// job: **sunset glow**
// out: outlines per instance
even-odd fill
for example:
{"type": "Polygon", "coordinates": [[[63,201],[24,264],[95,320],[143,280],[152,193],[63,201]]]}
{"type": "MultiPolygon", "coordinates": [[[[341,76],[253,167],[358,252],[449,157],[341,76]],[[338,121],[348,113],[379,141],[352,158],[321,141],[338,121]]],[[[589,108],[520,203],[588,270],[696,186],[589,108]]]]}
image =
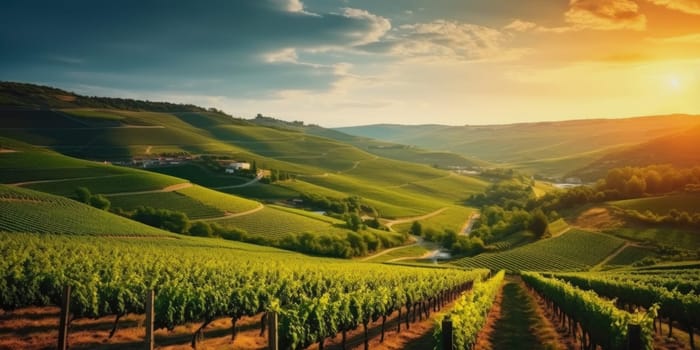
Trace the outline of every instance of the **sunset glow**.
{"type": "Polygon", "coordinates": [[[261,113],[288,120],[298,120],[330,126],[372,123],[377,120],[406,124],[441,123],[458,125],[678,113],[700,113],[700,2],[696,0],[626,0],[512,1],[412,0],[390,1],[360,0],[266,0],[262,1],[214,1],[163,8],[134,1],[119,2],[108,18],[100,18],[104,10],[91,1],[74,1],[65,6],[48,3],[39,11],[32,5],[0,5],[1,46],[4,53],[0,58],[0,78],[53,85],[79,92],[192,103],[219,108],[237,116],[248,117],[261,113]],[[57,45],[55,37],[72,38],[57,45]],[[171,23],[179,23],[172,33],[171,23]],[[11,33],[23,33],[21,39],[11,33]]]}

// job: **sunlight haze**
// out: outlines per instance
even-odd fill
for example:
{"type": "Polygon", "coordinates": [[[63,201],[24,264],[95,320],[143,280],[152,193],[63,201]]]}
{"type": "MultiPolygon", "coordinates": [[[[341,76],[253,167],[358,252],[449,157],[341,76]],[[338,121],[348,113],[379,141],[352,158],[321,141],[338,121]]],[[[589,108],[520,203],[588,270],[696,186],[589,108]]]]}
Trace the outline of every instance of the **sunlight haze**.
{"type": "Polygon", "coordinates": [[[286,120],[297,120],[329,127],[378,123],[471,125],[588,118],[610,118],[678,113],[700,114],[700,6],[697,1],[628,0],[514,1],[411,0],[389,1],[357,0],[239,0],[235,1],[173,2],[167,8],[154,1],[127,1],[101,5],[91,1],[47,2],[40,7],[28,2],[11,1],[0,4],[0,48],[0,79],[57,86],[77,93],[190,103],[221,109],[235,116],[249,118],[259,113],[286,120]],[[99,14],[110,11],[108,19],[99,14]]]}

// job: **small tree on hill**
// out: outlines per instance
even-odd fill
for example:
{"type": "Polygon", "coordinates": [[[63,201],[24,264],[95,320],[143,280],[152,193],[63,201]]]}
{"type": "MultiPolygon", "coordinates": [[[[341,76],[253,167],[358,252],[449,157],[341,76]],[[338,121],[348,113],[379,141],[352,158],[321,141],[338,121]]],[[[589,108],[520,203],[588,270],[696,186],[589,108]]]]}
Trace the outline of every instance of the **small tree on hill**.
{"type": "Polygon", "coordinates": [[[542,210],[538,208],[533,212],[531,221],[529,227],[530,231],[534,233],[536,237],[540,238],[544,236],[548,231],[548,227],[549,223],[546,215],[542,211],[542,210]]]}
{"type": "Polygon", "coordinates": [[[90,190],[85,187],[80,187],[76,188],[75,193],[77,201],[84,203],[89,204],[90,198],[92,196],[90,190]]]}
{"type": "Polygon", "coordinates": [[[198,221],[193,223],[189,230],[190,235],[194,236],[205,237],[212,237],[213,233],[213,229],[212,228],[208,223],[200,221],[198,221]]]}
{"type": "Polygon", "coordinates": [[[422,226],[419,221],[414,221],[412,224],[410,229],[409,232],[414,235],[420,236],[422,233],[422,226]]]}
{"type": "Polygon", "coordinates": [[[89,199],[89,204],[94,207],[103,210],[109,210],[111,203],[107,198],[102,195],[92,195],[89,199]]]}

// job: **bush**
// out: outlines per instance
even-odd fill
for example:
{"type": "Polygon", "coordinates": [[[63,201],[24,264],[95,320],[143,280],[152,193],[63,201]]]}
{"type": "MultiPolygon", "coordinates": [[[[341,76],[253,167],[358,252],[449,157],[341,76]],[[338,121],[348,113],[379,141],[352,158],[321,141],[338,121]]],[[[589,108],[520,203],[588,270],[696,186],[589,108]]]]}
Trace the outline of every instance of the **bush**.
{"type": "Polygon", "coordinates": [[[190,235],[194,236],[203,237],[212,237],[213,235],[213,229],[208,223],[200,221],[196,221],[198,222],[193,223],[189,230],[190,235]]]}

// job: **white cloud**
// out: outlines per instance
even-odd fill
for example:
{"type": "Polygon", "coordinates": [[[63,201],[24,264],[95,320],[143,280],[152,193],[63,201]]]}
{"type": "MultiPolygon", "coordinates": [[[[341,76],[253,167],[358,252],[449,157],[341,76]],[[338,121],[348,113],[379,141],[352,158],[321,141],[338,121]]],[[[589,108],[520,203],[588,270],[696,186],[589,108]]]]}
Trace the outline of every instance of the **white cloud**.
{"type": "Polygon", "coordinates": [[[263,55],[264,61],[268,63],[298,63],[298,56],[296,50],[293,48],[285,48],[278,51],[273,52],[269,53],[263,55]]]}
{"type": "Polygon", "coordinates": [[[502,29],[507,30],[521,32],[527,31],[535,28],[539,26],[537,24],[533,22],[525,21],[518,19],[516,19],[504,27],[502,29]]]}
{"type": "Polygon", "coordinates": [[[444,59],[449,58],[460,60],[486,60],[509,59],[517,58],[528,50],[522,49],[508,49],[504,47],[506,42],[510,37],[500,30],[474,24],[445,20],[437,20],[432,22],[402,25],[390,43],[389,53],[396,56],[407,57],[444,59]]]}
{"type": "Polygon", "coordinates": [[[357,31],[350,34],[350,36],[353,40],[352,45],[363,45],[379,41],[391,28],[391,23],[387,18],[373,14],[363,9],[349,8],[343,8],[343,15],[348,18],[359,19],[367,21],[369,27],[365,30],[357,31]]]}

